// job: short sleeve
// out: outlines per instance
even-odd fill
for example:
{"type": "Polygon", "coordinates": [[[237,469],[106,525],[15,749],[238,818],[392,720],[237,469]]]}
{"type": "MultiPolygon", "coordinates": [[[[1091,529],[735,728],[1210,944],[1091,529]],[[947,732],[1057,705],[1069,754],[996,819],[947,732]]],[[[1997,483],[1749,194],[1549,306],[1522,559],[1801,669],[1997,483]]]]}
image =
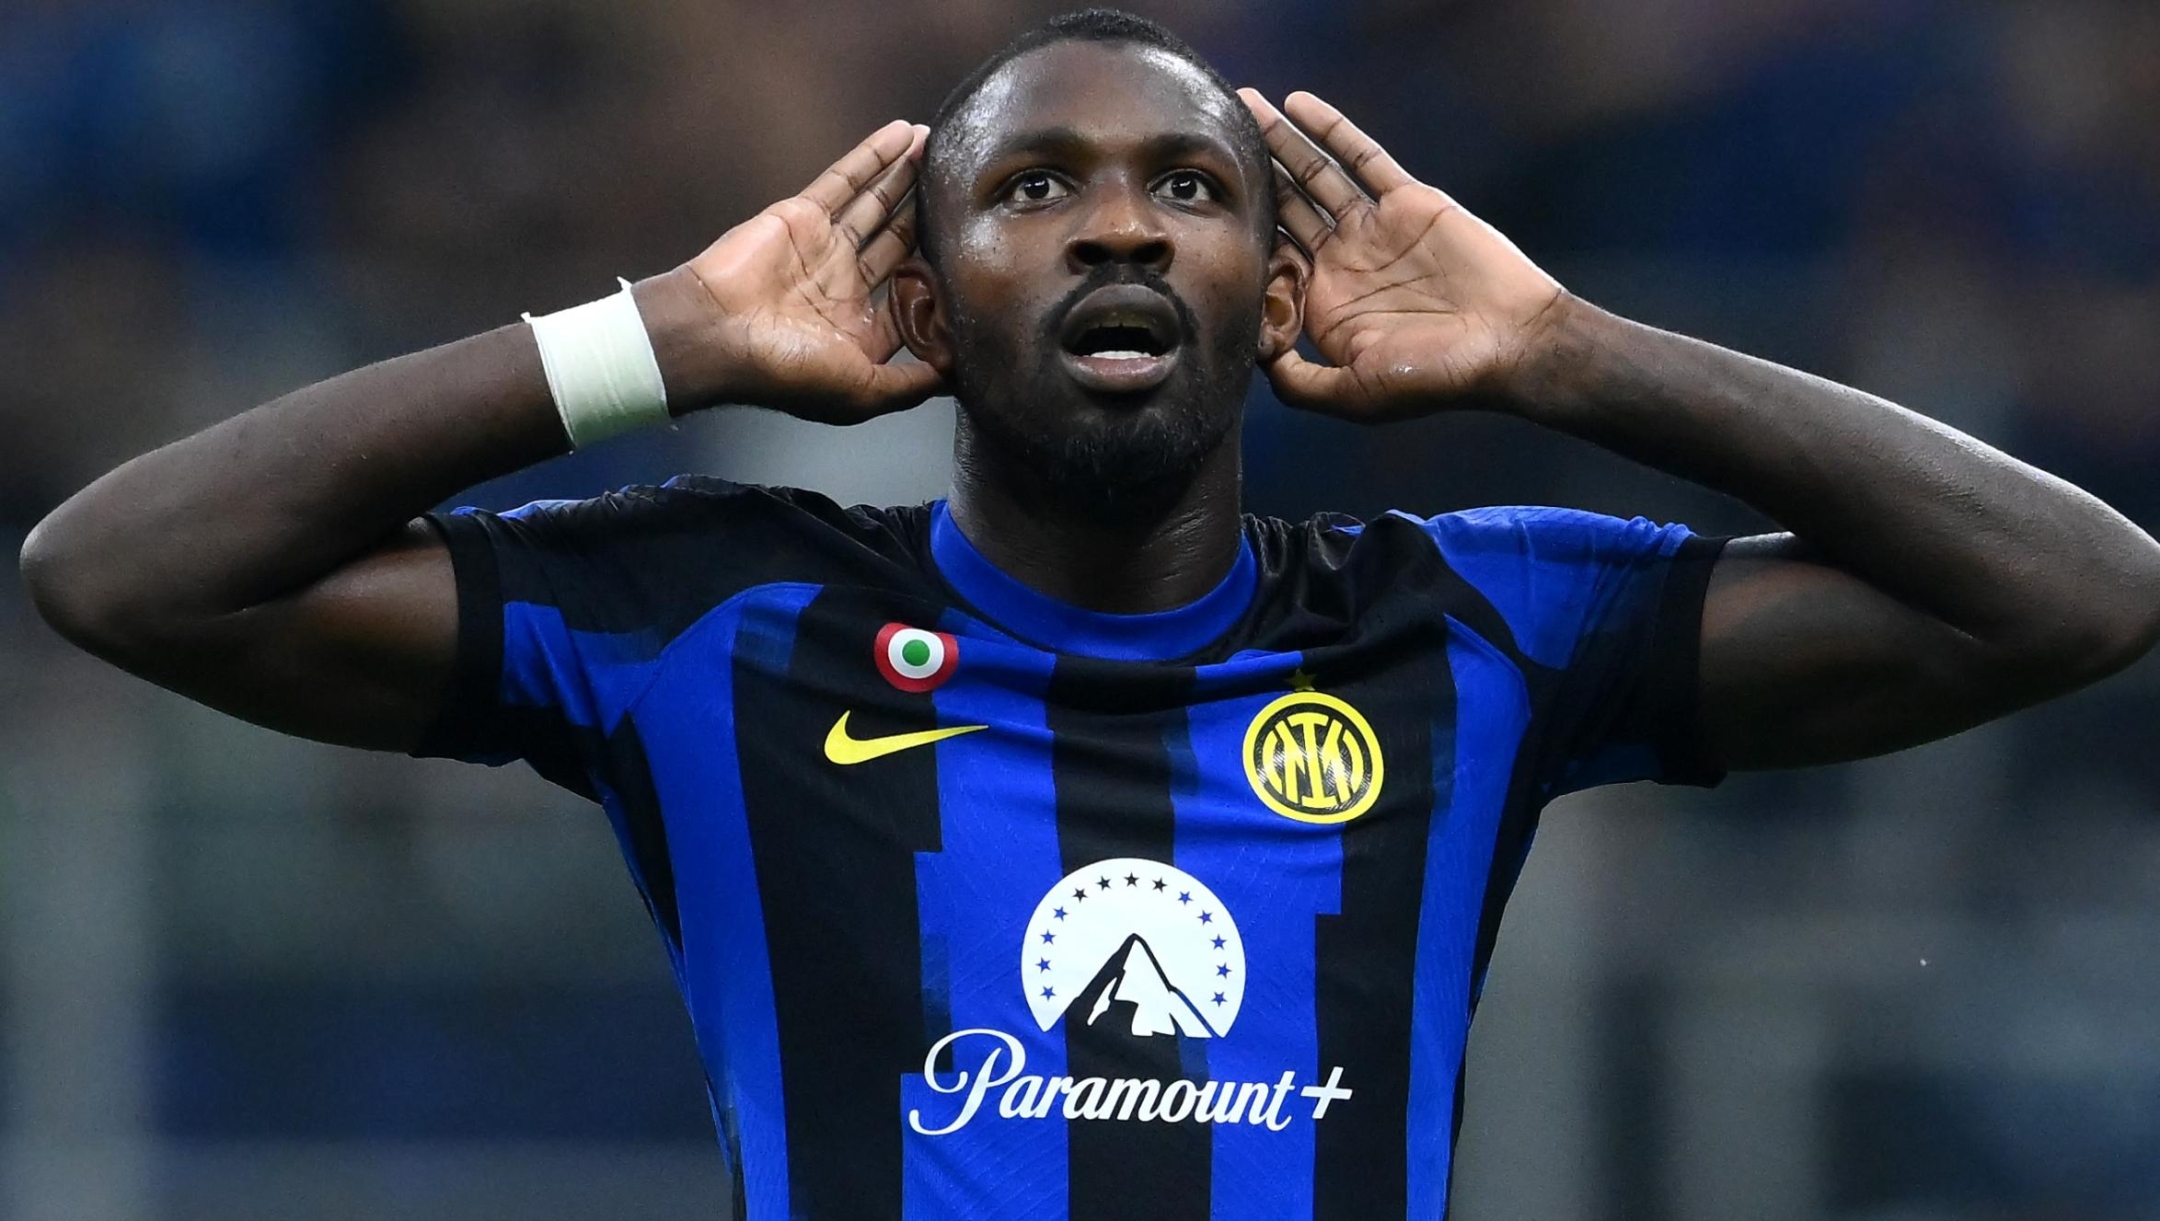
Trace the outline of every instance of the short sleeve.
{"type": "Polygon", "coordinates": [[[1706,753],[1696,725],[1702,607],[1711,570],[1729,536],[1698,535],[1682,524],[1657,524],[1641,516],[1625,519],[1567,508],[1504,505],[1442,515],[1423,522],[1451,568],[1485,596],[1506,623],[1530,666],[1534,704],[1525,747],[1541,801],[1591,786],[1640,780],[1711,788],[1726,774],[1706,753]]]}
{"type": "Polygon", "coordinates": [[[640,751],[618,731],[657,676],[668,645],[727,601],[762,585],[785,581],[890,583],[905,577],[923,528],[921,511],[843,508],[816,493],[683,475],[658,486],[633,487],[585,500],[541,500],[502,514],[471,509],[429,515],[449,550],[455,576],[459,626],[453,676],[437,718],[410,753],[490,764],[527,760],[544,778],[599,799],[617,780],[610,767],[631,768],[640,751]]]}
{"type": "Polygon", "coordinates": [[[592,774],[603,741],[651,679],[672,617],[659,575],[643,566],[654,561],[652,534],[682,515],[663,489],[631,489],[585,500],[535,502],[504,514],[468,509],[429,516],[452,556],[459,611],[457,655],[451,685],[437,717],[412,754],[494,764],[525,759],[544,777],[591,796],[592,774]]]}

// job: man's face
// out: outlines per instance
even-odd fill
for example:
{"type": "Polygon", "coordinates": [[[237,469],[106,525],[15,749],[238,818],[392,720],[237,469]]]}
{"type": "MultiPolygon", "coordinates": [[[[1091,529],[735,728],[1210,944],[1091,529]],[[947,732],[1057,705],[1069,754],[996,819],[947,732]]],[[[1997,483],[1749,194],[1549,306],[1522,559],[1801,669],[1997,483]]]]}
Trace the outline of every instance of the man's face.
{"type": "Polygon", "coordinates": [[[1294,302],[1287,337],[1263,333],[1274,235],[1262,231],[1267,180],[1255,182],[1235,152],[1232,99],[1182,59],[1144,46],[1065,41],[1022,55],[998,70],[944,134],[943,173],[933,182],[936,265],[929,285],[903,284],[902,313],[911,346],[952,384],[976,438],[1079,506],[1109,509],[1190,481],[1207,455],[1232,435],[1257,356],[1295,337],[1294,302]]]}

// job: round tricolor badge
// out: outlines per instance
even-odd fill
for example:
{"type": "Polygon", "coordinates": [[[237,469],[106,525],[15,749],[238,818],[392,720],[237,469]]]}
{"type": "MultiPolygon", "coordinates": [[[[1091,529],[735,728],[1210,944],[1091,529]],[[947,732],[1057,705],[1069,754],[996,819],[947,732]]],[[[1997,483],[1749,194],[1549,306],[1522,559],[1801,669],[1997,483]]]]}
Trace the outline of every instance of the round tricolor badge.
{"type": "Polygon", "coordinates": [[[898,623],[889,623],[879,630],[875,643],[874,655],[879,671],[890,684],[903,691],[914,693],[928,692],[943,684],[952,674],[957,664],[958,648],[956,639],[949,634],[926,631],[898,623]]]}

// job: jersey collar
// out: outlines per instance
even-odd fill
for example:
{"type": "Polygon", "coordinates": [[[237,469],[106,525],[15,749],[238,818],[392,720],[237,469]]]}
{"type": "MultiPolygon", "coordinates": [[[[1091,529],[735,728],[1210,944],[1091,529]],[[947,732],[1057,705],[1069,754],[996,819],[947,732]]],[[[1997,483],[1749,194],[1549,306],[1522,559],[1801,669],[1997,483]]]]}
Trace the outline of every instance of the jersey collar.
{"type": "Polygon", "coordinates": [[[944,580],[967,601],[999,625],[1029,641],[1056,651],[1113,660],[1140,661],[1169,660],[1193,654],[1228,631],[1250,605],[1257,586],[1257,565],[1249,539],[1241,530],[1238,554],[1229,572],[1207,593],[1180,608],[1144,614],[1115,614],[1088,610],[1042,594],[997,568],[966,538],[951,518],[946,500],[933,503],[930,539],[932,558],[944,580]]]}

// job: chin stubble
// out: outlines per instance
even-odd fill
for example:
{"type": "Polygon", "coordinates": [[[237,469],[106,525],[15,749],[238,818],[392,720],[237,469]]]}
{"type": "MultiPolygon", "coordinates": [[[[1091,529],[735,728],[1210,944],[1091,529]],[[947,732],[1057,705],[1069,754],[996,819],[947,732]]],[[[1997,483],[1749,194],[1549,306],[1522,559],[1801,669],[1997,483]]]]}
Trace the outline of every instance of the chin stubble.
{"type": "MultiPolygon", "coordinates": [[[[1078,412],[1058,419],[1061,401],[1079,405],[1080,392],[1060,365],[1062,346],[1046,335],[1041,365],[1024,374],[1018,356],[993,328],[966,314],[954,317],[955,389],[962,415],[955,456],[966,466],[997,462],[1012,492],[1054,509],[1099,519],[1126,520],[1156,514],[1175,503],[1236,426],[1253,369],[1252,344],[1259,325],[1257,302],[1251,318],[1220,329],[1212,344],[1200,344],[1188,309],[1174,297],[1194,349],[1148,405],[1123,409],[1094,405],[1092,412],[1108,416],[1101,427],[1078,427],[1078,412]]],[[[1091,282],[1074,291],[1069,302],[1101,285],[1091,282]]]]}

